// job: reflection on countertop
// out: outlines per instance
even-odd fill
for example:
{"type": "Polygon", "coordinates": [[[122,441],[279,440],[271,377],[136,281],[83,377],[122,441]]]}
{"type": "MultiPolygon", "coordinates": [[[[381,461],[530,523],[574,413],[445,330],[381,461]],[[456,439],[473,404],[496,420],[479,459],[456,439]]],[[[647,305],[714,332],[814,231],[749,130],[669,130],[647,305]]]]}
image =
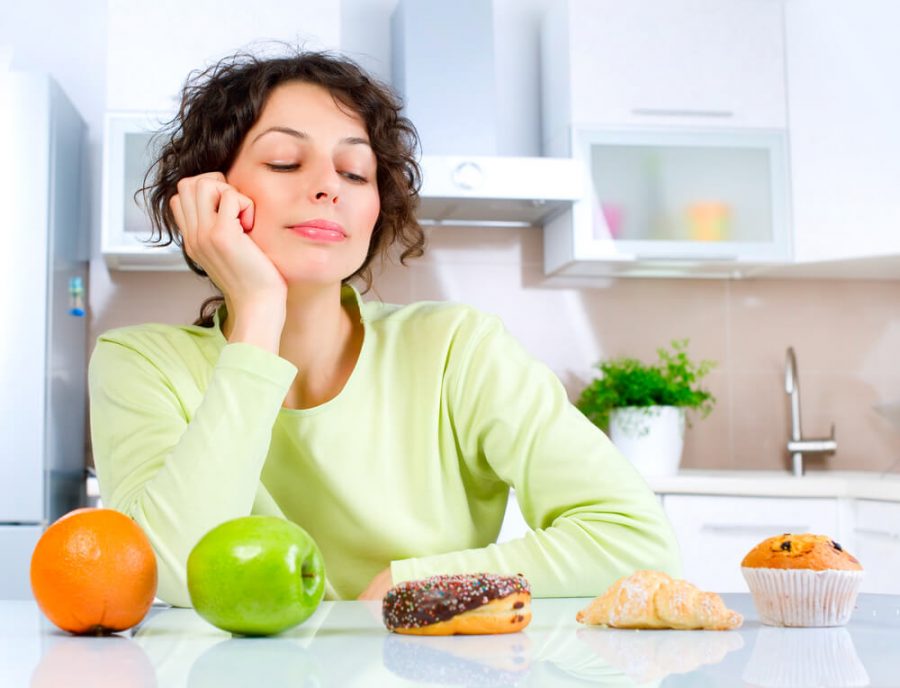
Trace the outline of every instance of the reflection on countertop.
{"type": "Polygon", "coordinates": [[[749,594],[725,594],[726,604],[745,615],[745,624],[739,631],[634,631],[580,626],[573,618],[585,599],[534,599],[534,621],[523,633],[490,636],[419,637],[388,634],[381,623],[379,603],[326,602],[306,624],[271,638],[236,638],[207,624],[191,610],[156,607],[137,629],[111,637],[71,637],[53,628],[30,602],[0,602],[0,686],[54,686],[204,688],[307,686],[556,686],[657,687],[675,680],[678,686],[842,686],[891,685],[897,674],[896,648],[900,646],[900,596],[862,595],[848,627],[819,629],[781,629],[759,625],[749,594]]]}
{"type": "Polygon", "coordinates": [[[578,638],[612,666],[624,672],[637,683],[661,680],[671,674],[688,673],[705,665],[712,665],[721,662],[728,653],[743,647],[744,641],[739,633],[718,631],[662,632],[600,628],[580,628],[576,634],[578,638]]]}
{"type": "Polygon", "coordinates": [[[850,634],[844,627],[805,629],[764,627],[760,629],[755,642],[753,652],[744,672],[743,679],[752,685],[767,688],[783,688],[829,686],[853,687],[869,685],[869,677],[857,654],[850,634]]]}

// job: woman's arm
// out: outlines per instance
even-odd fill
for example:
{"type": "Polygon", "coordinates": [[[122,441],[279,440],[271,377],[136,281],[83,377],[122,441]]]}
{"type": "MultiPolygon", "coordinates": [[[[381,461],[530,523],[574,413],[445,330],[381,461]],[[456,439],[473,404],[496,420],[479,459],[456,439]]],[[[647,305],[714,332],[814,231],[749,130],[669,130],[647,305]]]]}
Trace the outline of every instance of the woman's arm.
{"type": "Polygon", "coordinates": [[[534,531],[520,539],[481,548],[392,563],[393,582],[440,573],[487,571],[524,574],[531,582],[536,596],[595,596],[621,576],[641,568],[659,569],[678,576],[681,565],[674,535],[658,501],[643,480],[603,434],[569,403],[565,390],[552,371],[526,353],[495,318],[487,318],[472,332],[464,352],[448,366],[448,392],[461,454],[474,473],[501,480],[514,487],[522,514],[534,531]]]}
{"type": "Polygon", "coordinates": [[[89,376],[93,454],[105,506],[117,509],[133,517],[149,536],[159,563],[159,597],[177,606],[190,606],[185,570],[187,556],[200,537],[222,521],[251,513],[270,441],[272,427],[297,369],[292,364],[258,347],[242,343],[225,345],[204,390],[198,389],[198,381],[209,374],[198,351],[179,357],[188,335],[173,329],[168,336],[160,330],[138,329],[116,331],[100,339],[90,361],[89,376]]]}
{"type": "Polygon", "coordinates": [[[89,375],[93,451],[104,503],[131,515],[146,531],[156,552],[160,570],[159,596],[174,604],[189,606],[184,567],[190,550],[203,534],[222,521],[250,513],[259,489],[259,500],[266,501],[259,481],[275,419],[297,370],[277,355],[285,314],[286,283],[273,264],[248,236],[254,225],[254,202],[227,183],[223,174],[214,172],[181,179],[169,203],[187,254],[204,269],[225,296],[229,306],[230,344],[223,348],[210,378],[209,365],[185,332],[148,327],[117,331],[100,339],[91,359],[89,375]]]}

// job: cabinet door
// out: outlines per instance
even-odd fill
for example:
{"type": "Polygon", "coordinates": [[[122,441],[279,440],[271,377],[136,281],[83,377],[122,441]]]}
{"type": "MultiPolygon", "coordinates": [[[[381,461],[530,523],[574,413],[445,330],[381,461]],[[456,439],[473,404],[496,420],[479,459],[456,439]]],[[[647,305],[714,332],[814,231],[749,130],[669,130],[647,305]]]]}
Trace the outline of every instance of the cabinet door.
{"type": "Polygon", "coordinates": [[[156,156],[152,146],[154,132],[160,129],[169,116],[163,113],[136,114],[132,113],[108,113],[105,122],[103,185],[103,211],[101,241],[101,251],[109,267],[115,269],[188,269],[179,249],[174,243],[162,248],[147,243],[151,237],[151,223],[140,192],[146,172],[156,156]]]}
{"type": "Polygon", "coordinates": [[[672,524],[681,548],[684,565],[684,577],[701,588],[717,592],[747,592],[747,587],[740,570],[741,561],[748,551],[765,538],[787,532],[837,533],[839,526],[837,499],[819,499],[676,495],[664,495],[663,506],[672,524]]]}
{"type": "Polygon", "coordinates": [[[857,3],[840,0],[791,0],[786,6],[787,64],[795,252],[798,261],[814,261],[900,254],[900,194],[896,193],[900,185],[900,91],[895,87],[900,56],[900,45],[896,35],[900,20],[900,5],[893,0],[866,0],[857,3]]]}
{"type": "Polygon", "coordinates": [[[787,158],[784,132],[733,130],[662,131],[649,129],[574,130],[572,146],[590,174],[590,188],[584,199],[544,225],[545,272],[577,276],[603,275],[668,276],[673,272],[686,276],[728,276],[757,263],[784,263],[790,259],[787,158]]]}
{"type": "Polygon", "coordinates": [[[29,575],[31,556],[43,530],[40,526],[20,526],[0,526],[0,550],[3,554],[3,565],[0,569],[0,600],[33,599],[31,591],[29,575]]]}
{"type": "Polygon", "coordinates": [[[568,23],[572,123],[627,124],[706,122],[711,126],[785,127],[783,8],[781,0],[681,0],[675,3],[652,0],[569,0],[568,23]]]}
{"type": "Polygon", "coordinates": [[[897,574],[900,569],[900,503],[860,500],[856,504],[856,518],[853,533],[852,553],[859,559],[865,570],[861,591],[873,593],[900,594],[900,579],[897,574]]]}

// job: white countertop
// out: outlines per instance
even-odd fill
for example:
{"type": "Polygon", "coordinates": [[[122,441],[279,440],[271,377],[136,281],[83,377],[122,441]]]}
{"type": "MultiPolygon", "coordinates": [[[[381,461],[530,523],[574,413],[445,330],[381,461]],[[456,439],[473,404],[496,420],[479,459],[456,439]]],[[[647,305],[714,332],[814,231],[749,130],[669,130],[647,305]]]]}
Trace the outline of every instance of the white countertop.
{"type": "Polygon", "coordinates": [[[533,601],[533,622],[521,633],[495,636],[411,637],[388,634],[381,623],[379,603],[325,602],[308,622],[280,636],[265,638],[235,638],[211,626],[189,609],[154,608],[137,629],[111,637],[74,637],[57,630],[41,615],[34,602],[0,601],[0,684],[5,688],[158,686],[162,688],[315,686],[360,687],[443,685],[538,686],[661,686],[668,675],[681,687],[788,686],[886,686],[899,684],[900,596],[862,595],[847,627],[819,629],[782,629],[759,625],[749,594],[725,594],[726,603],[747,617],[739,631],[631,631],[586,627],[575,622],[574,614],[588,602],[582,599],[541,599],[533,601]]]}
{"type": "Polygon", "coordinates": [[[834,472],[830,471],[810,472],[798,478],[786,471],[712,471],[684,470],[673,476],[646,478],[650,487],[659,494],[688,494],[752,496],[799,497],[835,497],[858,498],[893,501],[900,501],[900,475],[893,473],[886,474],[871,472],[834,472]]]}

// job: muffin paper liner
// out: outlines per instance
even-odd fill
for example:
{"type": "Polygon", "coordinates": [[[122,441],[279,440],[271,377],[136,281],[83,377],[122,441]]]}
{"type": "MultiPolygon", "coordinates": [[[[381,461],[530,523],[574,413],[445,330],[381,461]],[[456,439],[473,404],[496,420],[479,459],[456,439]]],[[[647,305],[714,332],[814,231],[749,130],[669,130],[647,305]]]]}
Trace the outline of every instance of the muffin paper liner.
{"type": "Polygon", "coordinates": [[[863,576],[863,571],[791,569],[779,569],[742,567],[742,572],[753,596],[754,602],[762,623],[774,626],[805,627],[824,627],[845,625],[850,618],[863,576]]]}

